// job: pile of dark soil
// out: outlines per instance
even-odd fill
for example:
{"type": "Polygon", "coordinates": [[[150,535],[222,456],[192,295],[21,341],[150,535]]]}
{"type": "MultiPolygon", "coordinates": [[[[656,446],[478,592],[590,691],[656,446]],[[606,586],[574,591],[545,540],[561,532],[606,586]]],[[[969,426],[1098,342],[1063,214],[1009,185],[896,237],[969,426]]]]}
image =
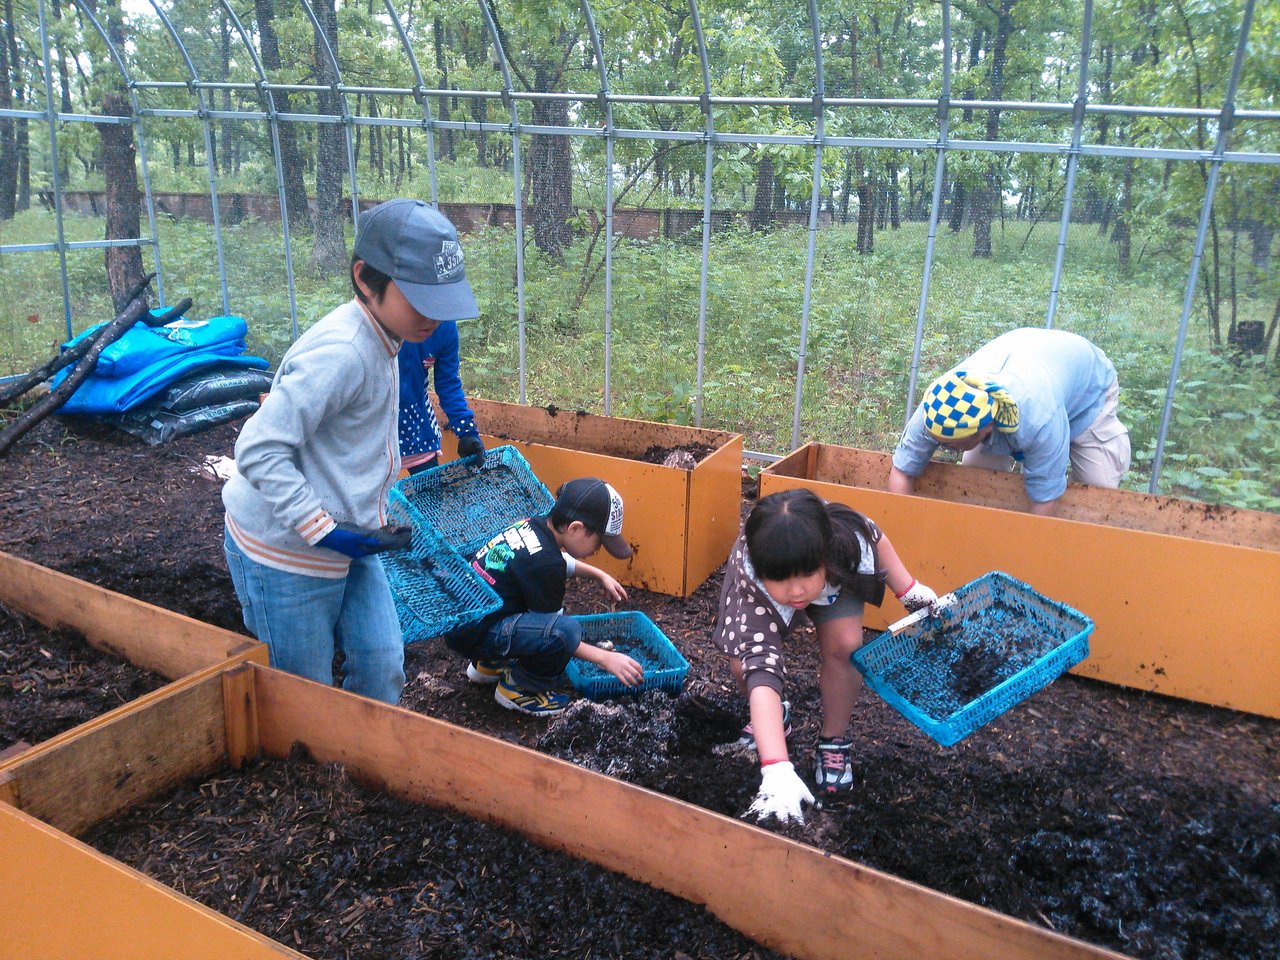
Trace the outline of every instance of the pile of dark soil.
{"type": "Polygon", "coordinates": [[[39,743],[162,686],[166,679],[90,647],[77,632],[49,629],[0,605],[0,751],[39,743]]]}
{"type": "Polygon", "coordinates": [[[695,905],[563,854],[539,848],[517,835],[460,815],[403,802],[353,783],[338,766],[318,766],[296,755],[286,762],[260,762],[242,771],[184,787],[93,830],[86,839],[89,844],[262,933],[318,959],[446,958],[611,957],[763,960],[777,955],[763,950],[695,905]]]}
{"type": "MultiPolygon", "coordinates": [[[[811,813],[803,826],[771,828],[820,848],[1001,912],[1142,958],[1272,959],[1280,937],[1280,722],[1066,676],[951,748],[940,748],[871,693],[863,695],[852,723],[858,784],[850,804],[811,813]]],[[[23,440],[0,464],[0,548],[208,622],[243,631],[239,610],[222,562],[219,486],[194,472],[205,455],[229,455],[236,431],[232,425],[153,449],[122,435],[69,430],[50,421],[23,440]]],[[[491,688],[467,683],[463,662],[437,643],[408,647],[405,707],[551,753],[729,815],[741,815],[756,792],[760,776],[753,760],[716,749],[736,736],[746,711],[709,639],[721,579],[716,575],[685,600],[634,590],[622,608],[645,611],[691,662],[690,675],[679,699],[658,694],[601,708],[585,703],[550,723],[520,716],[495,705],[491,688]]],[[[808,776],[820,721],[816,646],[808,628],[787,641],[788,695],[793,704],[792,757],[808,776]]],[[[567,601],[572,613],[610,610],[595,584],[574,580],[567,601]]],[[[580,945],[581,954],[616,954],[611,924],[580,945]]],[[[298,898],[291,922],[322,905],[298,898]]],[[[317,840],[301,856],[340,856],[317,840]]],[[[665,928],[655,909],[653,930],[660,938],[665,928]]]]}

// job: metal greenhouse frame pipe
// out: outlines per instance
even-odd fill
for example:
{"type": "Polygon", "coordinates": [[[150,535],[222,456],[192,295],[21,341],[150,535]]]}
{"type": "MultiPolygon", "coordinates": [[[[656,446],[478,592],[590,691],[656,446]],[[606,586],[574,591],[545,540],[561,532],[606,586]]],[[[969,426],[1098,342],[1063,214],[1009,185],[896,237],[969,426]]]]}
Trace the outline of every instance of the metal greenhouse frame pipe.
{"type": "Polygon", "coordinates": [[[393,6],[391,0],[384,0],[384,5],[408,58],[415,80],[415,86],[410,93],[422,108],[423,118],[421,125],[426,134],[429,181],[432,206],[438,207],[439,203],[434,138],[434,124],[428,99],[425,93],[423,78],[415,52],[402,24],[398,13],[393,6]]]}
{"type": "Polygon", "coordinates": [[[1073,107],[1073,123],[1071,145],[1068,160],[1062,212],[1060,220],[1058,243],[1045,324],[1046,328],[1051,328],[1054,322],[1058,301],[1075,186],[1085,109],[1088,97],[1088,65],[1091,48],[1091,35],[1093,4],[1092,0],[1085,0],[1082,23],[1081,58],[1077,92],[1073,107]]]}
{"type": "MultiPolygon", "coordinates": [[[[179,51],[190,77],[186,88],[196,96],[203,137],[206,157],[216,251],[219,273],[219,283],[223,314],[230,313],[221,222],[219,196],[210,117],[206,105],[200,78],[193,62],[173,25],[156,0],[150,0],[151,4],[179,51]]],[[[141,119],[137,124],[141,128],[141,119]]]]}
{"type": "Polygon", "coordinates": [[[37,5],[42,53],[42,70],[46,99],[46,109],[44,115],[47,120],[49,138],[51,179],[54,190],[54,202],[56,237],[56,248],[58,252],[66,334],[69,339],[73,334],[65,243],[64,216],[60,166],[57,147],[56,116],[50,57],[50,50],[44,0],[38,0],[37,5]]]}
{"type": "Polygon", "coordinates": [[[273,92],[268,88],[266,72],[245,28],[227,0],[220,0],[222,6],[240,37],[250,57],[259,80],[256,86],[267,107],[266,119],[271,139],[273,164],[275,171],[285,259],[286,276],[290,308],[291,336],[296,340],[299,334],[297,315],[297,305],[288,210],[276,108],[273,92]]]}
{"type": "Polygon", "coordinates": [[[334,71],[335,82],[331,85],[317,87],[317,92],[330,89],[337,98],[341,111],[340,118],[325,117],[332,122],[340,122],[343,126],[350,186],[353,231],[357,226],[359,217],[359,193],[356,175],[354,147],[351,132],[352,116],[341,81],[342,75],[335,53],[326,36],[309,0],[298,0],[312,24],[316,37],[320,40],[327,58],[334,71]]]}
{"type": "Polygon", "coordinates": [[[593,51],[597,64],[601,87],[598,99],[604,115],[604,134],[606,155],[605,172],[605,238],[604,253],[605,259],[604,276],[604,415],[609,416],[612,411],[612,391],[611,387],[612,359],[612,269],[614,200],[613,191],[613,114],[609,91],[609,81],[602,46],[594,16],[588,0],[580,0],[580,6],[586,20],[593,51]]]}
{"type": "Polygon", "coordinates": [[[518,346],[518,395],[520,403],[525,403],[527,398],[526,332],[524,294],[524,236],[522,176],[520,142],[521,129],[517,104],[513,95],[508,60],[487,0],[478,0],[499,61],[503,82],[502,100],[509,106],[511,118],[510,132],[512,137],[513,155],[512,159],[515,204],[518,346]]]}
{"type": "Polygon", "coordinates": [[[1227,92],[1221,113],[1214,149],[1210,163],[1206,187],[1184,299],[1152,466],[1152,473],[1148,487],[1150,494],[1157,492],[1178,374],[1195,297],[1198,274],[1224,152],[1232,131],[1234,103],[1240,79],[1254,7],[1254,0],[1247,0],[1232,66],[1227,92]]]}
{"type": "Polygon", "coordinates": [[[941,98],[937,101],[939,132],[936,148],[935,168],[921,289],[917,312],[909,377],[904,428],[914,409],[932,266],[935,254],[937,230],[941,205],[941,192],[945,168],[949,126],[949,109],[952,75],[951,55],[952,49],[950,0],[942,0],[942,56],[943,72],[941,98]]]}
{"type": "Polygon", "coordinates": [[[704,185],[697,339],[695,404],[695,426],[702,426],[709,263],[709,252],[712,224],[712,181],[716,135],[714,125],[708,55],[696,0],[688,0],[697,44],[703,82],[704,94],[701,106],[705,119],[705,132],[704,185]]]}
{"type": "Polygon", "coordinates": [[[803,392],[806,370],[806,357],[818,215],[821,186],[825,112],[823,64],[821,48],[821,26],[818,16],[816,0],[808,0],[814,49],[815,75],[815,90],[812,102],[815,116],[813,179],[811,194],[804,280],[801,323],[791,441],[792,450],[799,445],[803,392]]]}

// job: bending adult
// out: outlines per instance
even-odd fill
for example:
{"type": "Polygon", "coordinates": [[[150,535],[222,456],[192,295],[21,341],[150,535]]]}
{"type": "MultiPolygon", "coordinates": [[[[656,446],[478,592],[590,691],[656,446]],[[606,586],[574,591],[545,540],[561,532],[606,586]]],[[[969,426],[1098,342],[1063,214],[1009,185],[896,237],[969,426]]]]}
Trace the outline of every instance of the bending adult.
{"type": "Polygon", "coordinates": [[[1080,335],[1058,330],[1021,328],[996,337],[932,383],[908,423],[895,450],[888,483],[890,492],[912,494],[915,482],[939,446],[962,452],[962,465],[1005,471],[1020,463],[1031,513],[1053,516],[1067,484],[1067,473],[1076,482],[1116,488],[1131,464],[1129,430],[1117,419],[1118,381],[1114,365],[1100,348],[1080,335]]]}

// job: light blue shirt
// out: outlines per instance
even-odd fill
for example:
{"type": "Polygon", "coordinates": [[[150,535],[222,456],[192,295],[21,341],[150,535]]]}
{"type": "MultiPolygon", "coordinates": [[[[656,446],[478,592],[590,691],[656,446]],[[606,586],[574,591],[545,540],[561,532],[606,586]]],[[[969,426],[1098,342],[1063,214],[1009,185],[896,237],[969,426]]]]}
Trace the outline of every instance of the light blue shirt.
{"type": "MultiPolygon", "coordinates": [[[[998,336],[951,369],[979,376],[1004,387],[1019,405],[1019,427],[1012,433],[994,432],[979,448],[987,454],[1009,456],[1021,462],[1026,492],[1031,502],[1049,502],[1065,493],[1071,440],[1089,428],[1101,411],[1108,392],[1117,380],[1114,366],[1104,352],[1082,336],[1063,331],[1023,327],[998,336]]],[[[913,413],[893,454],[893,465],[907,476],[919,476],[939,445],[925,430],[923,402],[913,413]]]]}

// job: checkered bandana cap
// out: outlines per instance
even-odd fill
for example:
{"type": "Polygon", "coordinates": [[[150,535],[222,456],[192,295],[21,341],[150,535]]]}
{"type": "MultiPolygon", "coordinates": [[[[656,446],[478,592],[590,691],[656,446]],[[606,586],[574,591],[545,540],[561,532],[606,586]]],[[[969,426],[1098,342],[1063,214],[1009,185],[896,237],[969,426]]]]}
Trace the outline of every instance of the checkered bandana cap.
{"type": "Polygon", "coordinates": [[[958,370],[939,377],[927,390],[924,402],[924,418],[926,431],[936,440],[961,440],[971,437],[991,423],[998,432],[1009,433],[1016,431],[1019,421],[1018,405],[1003,387],[980,376],[958,370]]]}

